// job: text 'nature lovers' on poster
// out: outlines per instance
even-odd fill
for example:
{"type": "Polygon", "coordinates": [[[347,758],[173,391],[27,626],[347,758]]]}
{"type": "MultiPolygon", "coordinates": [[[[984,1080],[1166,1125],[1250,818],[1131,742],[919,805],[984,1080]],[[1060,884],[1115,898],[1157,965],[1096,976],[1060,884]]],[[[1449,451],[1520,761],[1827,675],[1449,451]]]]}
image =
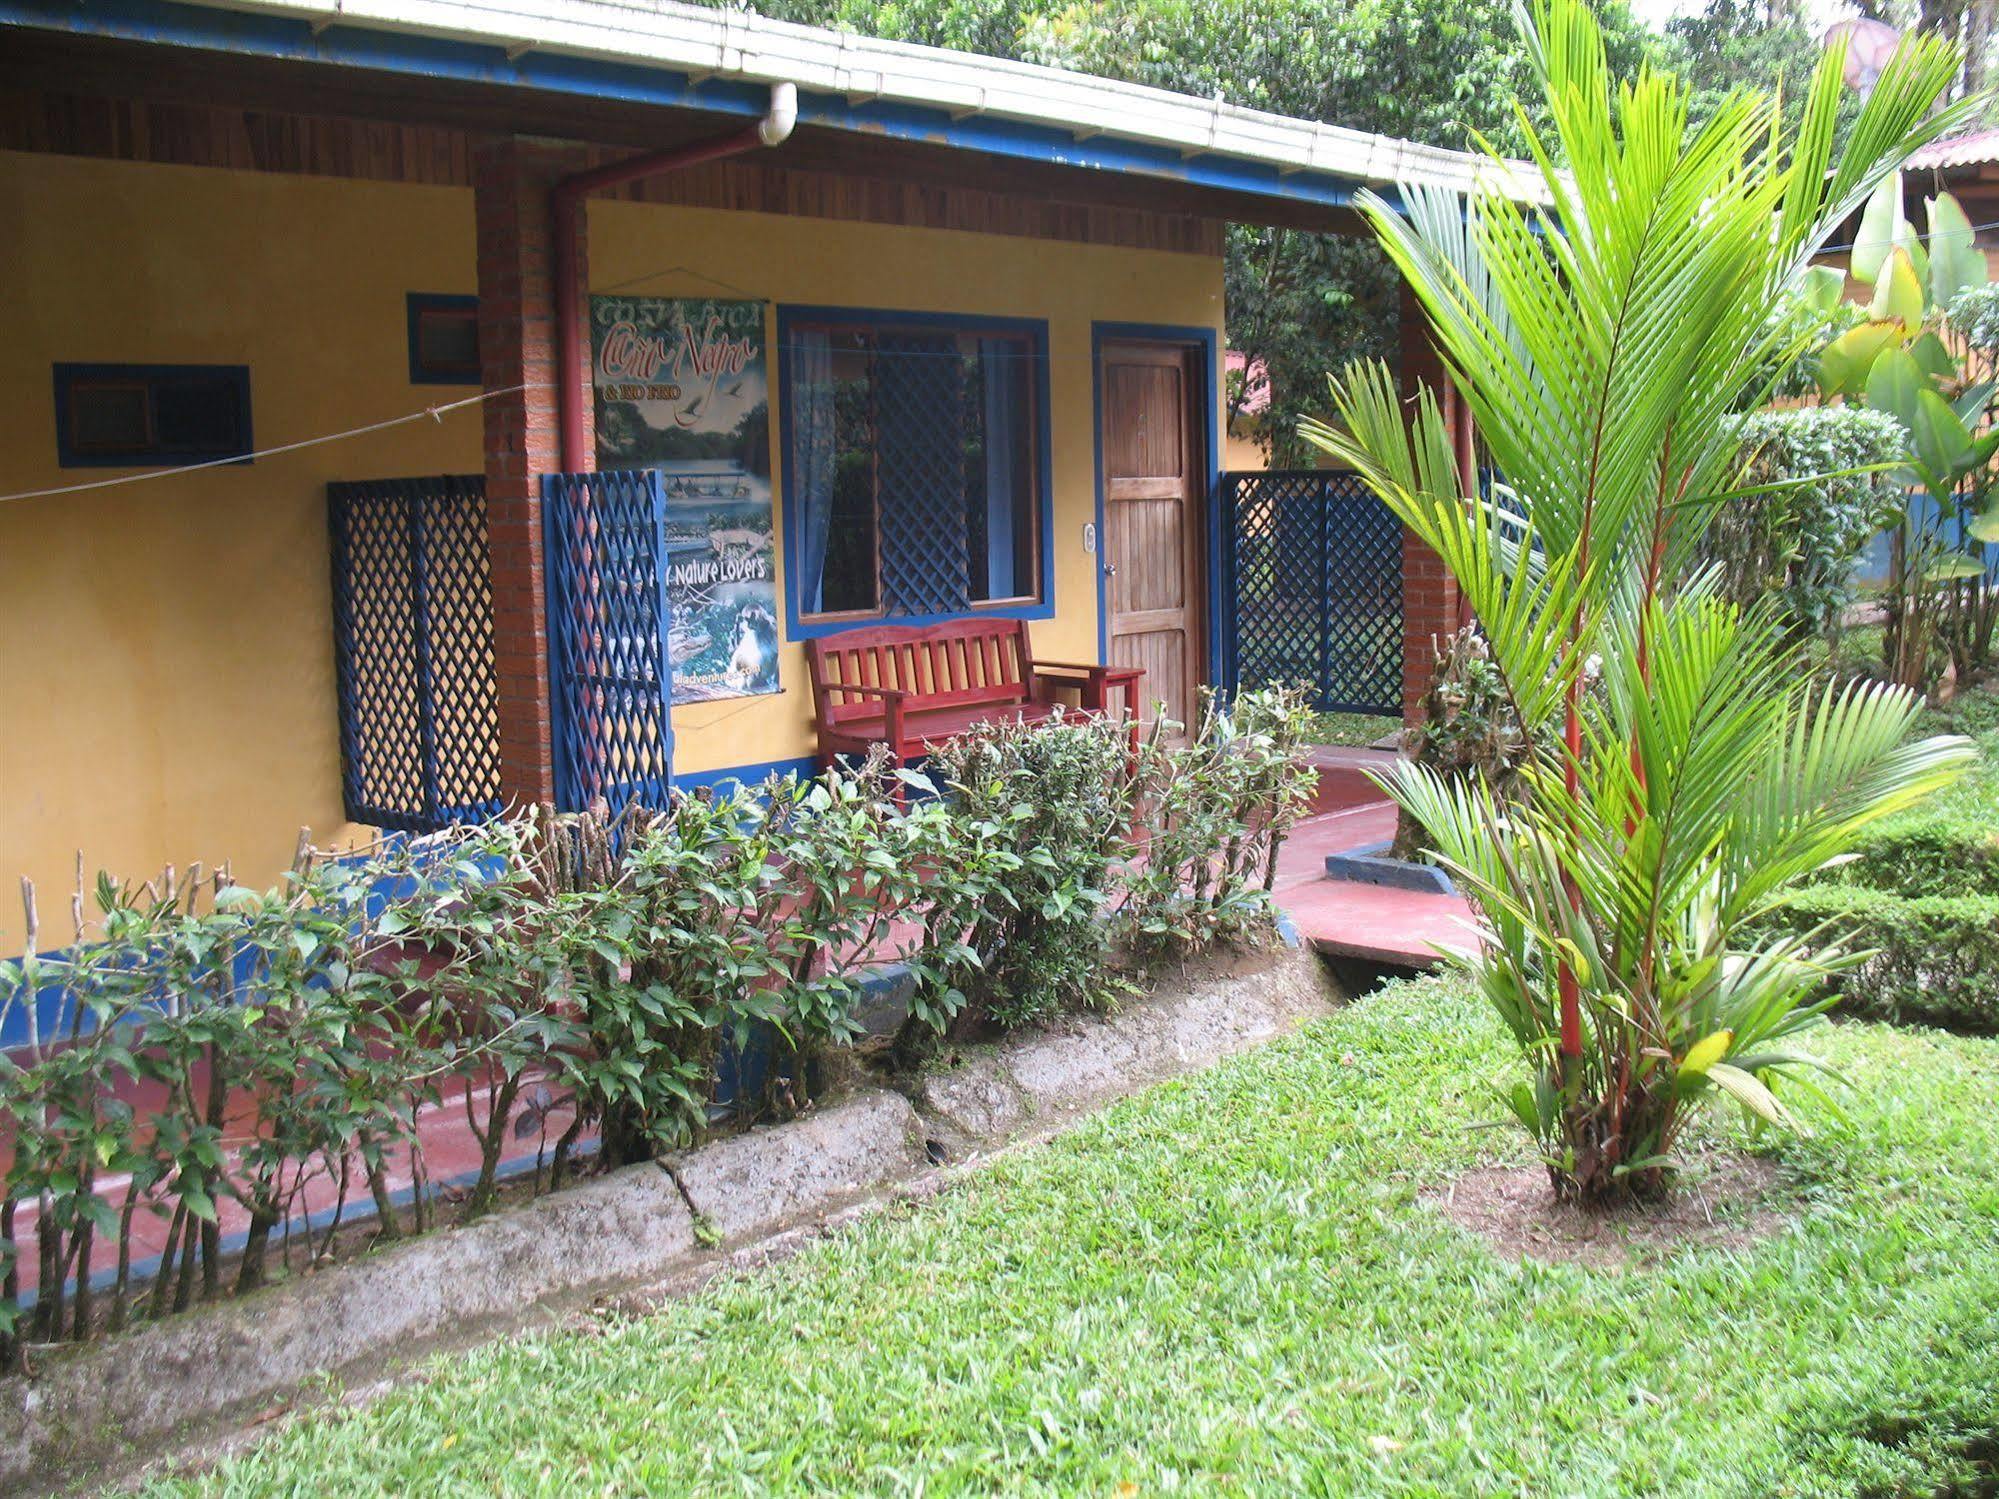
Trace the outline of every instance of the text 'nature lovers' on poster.
{"type": "Polygon", "coordinates": [[[600,296],[591,298],[597,460],[600,470],[649,468],[660,471],[666,500],[669,638],[675,704],[778,692],[779,688],[764,303],[747,300],[600,296]]]}

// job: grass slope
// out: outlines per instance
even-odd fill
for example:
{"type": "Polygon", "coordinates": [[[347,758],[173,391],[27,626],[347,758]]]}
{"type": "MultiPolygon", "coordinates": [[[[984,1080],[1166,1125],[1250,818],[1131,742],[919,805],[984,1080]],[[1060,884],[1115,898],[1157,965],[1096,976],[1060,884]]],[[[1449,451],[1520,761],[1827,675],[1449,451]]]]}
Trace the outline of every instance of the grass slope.
{"type": "Polygon", "coordinates": [[[782,1269],[713,1286],[695,1300],[591,1334],[541,1335],[450,1360],[359,1413],[304,1419],[189,1488],[218,1493],[1052,1493],[1879,1495],[1990,1493],[1999,1419],[1999,1044],[1857,1025],[1824,1032],[1821,1047],[1851,1079],[1847,1116],[1781,1154],[1796,1225],[1744,1252],[1695,1252],[1625,1273],[1505,1263],[1415,1200],[1419,1188],[1518,1147],[1514,1133],[1466,1127],[1499,1117],[1481,1082],[1506,1066],[1498,1031],[1459,989],[1431,982],[1388,988],[1288,1041],[1126,1103],[1055,1143],[1005,1159],[946,1197],[819,1245],[782,1269]]]}

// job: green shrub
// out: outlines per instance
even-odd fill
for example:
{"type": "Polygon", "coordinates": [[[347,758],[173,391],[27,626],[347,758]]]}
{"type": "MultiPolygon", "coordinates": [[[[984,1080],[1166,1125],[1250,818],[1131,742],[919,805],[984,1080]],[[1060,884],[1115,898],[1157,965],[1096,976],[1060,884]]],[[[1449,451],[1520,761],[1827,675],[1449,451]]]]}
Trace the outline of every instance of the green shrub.
{"type": "Polygon", "coordinates": [[[1840,1009],[1852,1015],[1891,1022],[1929,1025],[1974,1034],[1999,1034],[1999,895],[1943,895],[1910,897],[1861,885],[1821,884],[1796,891],[1764,921],[1765,930],[1803,936],[1819,933],[1848,950],[1869,950],[1873,954],[1834,979],[1840,1009]]]}
{"type": "Polygon", "coordinates": [[[1319,726],[1302,689],[1269,688],[1242,693],[1227,705],[1204,693],[1199,728],[1183,743],[1169,737],[1174,726],[1162,719],[1141,748],[1136,767],[1138,823],[1114,924],[1120,937],[1147,955],[1222,941],[1252,939],[1273,929],[1274,907],[1271,897],[1279,853],[1291,829],[1309,807],[1318,772],[1303,756],[1319,726]]]}
{"type": "Polygon", "coordinates": [[[1866,838],[1849,861],[1827,872],[1820,884],[1863,886],[1908,897],[1999,895],[1999,830],[1944,814],[1931,813],[1898,820],[1866,838]]]}
{"type": "Polygon", "coordinates": [[[1017,870],[972,917],[957,986],[965,1000],[956,1022],[961,1030],[992,1023],[1007,1028],[1044,1021],[1068,1009],[1109,1007],[1119,990],[1109,962],[1111,934],[1105,919],[1133,821],[1135,789],[1125,728],[1109,719],[1085,715],[1035,727],[988,723],[932,752],[928,774],[948,791],[961,825],[986,832],[1013,853],[1017,870]]]}
{"type": "MultiPolygon", "coordinates": [[[[1503,801],[1514,794],[1521,773],[1533,751],[1486,639],[1476,625],[1468,624],[1435,643],[1436,653],[1418,722],[1401,736],[1404,753],[1414,762],[1453,780],[1478,782],[1503,801]]],[[[1397,828],[1390,852],[1392,858],[1415,863],[1423,858],[1429,842],[1421,823],[1405,809],[1398,808],[1397,828]]],[[[1551,741],[1539,747],[1552,752],[1551,741]]]]}
{"type": "Polygon", "coordinates": [[[1950,303],[1947,314],[1948,325],[1972,350],[1989,355],[1999,351],[1999,285],[1984,285],[1961,291],[1950,303]]]}
{"type": "Polygon", "coordinates": [[[1900,515],[1905,496],[1894,471],[1852,472],[1902,459],[1908,440],[1894,416],[1856,406],[1816,406],[1754,413],[1737,419],[1748,485],[1773,485],[1817,475],[1833,475],[1812,483],[1744,496],[1722,507],[1701,544],[1701,561],[1719,568],[1726,597],[1747,610],[1773,596],[1795,636],[1831,635],[1852,596],[1852,573],[1868,540],[1900,515]]]}
{"type": "MultiPolygon", "coordinates": [[[[0,1025],[26,1029],[28,1046],[0,1056],[0,1120],[14,1144],[0,1203],[0,1370],[18,1365],[24,1342],[78,1339],[223,1293],[219,1204],[234,1200],[250,1220],[235,1286],[255,1287],[315,1177],[369,1188],[386,1238],[399,1231],[389,1189],[391,1159],[417,1187],[410,1227],[421,1231],[431,1214],[417,1114],[458,1096],[482,1165],[461,1212],[490,1207],[508,1142],[539,1141],[531,1191],[560,1185],[582,1131],[595,1127],[606,1165],[688,1145],[707,1129],[725,1057],[767,1037],[776,1059],[761,1106],[800,1106],[811,1052],[858,1039],[864,984],[875,964],[900,957],[915,978],[909,1035],[935,1035],[957,1024],[1015,1026],[1113,1000],[1121,986],[1112,946],[1135,931],[1196,944],[1268,925],[1270,873],[1311,771],[1296,761],[1307,717],[1294,694],[1250,694],[1183,748],[1154,743],[1135,761],[1126,726],[1095,716],[984,729],[932,757],[950,792],[901,802],[884,754],[810,780],[787,776],[725,795],[676,795],[669,810],[524,815],[330,859],[311,851],[269,892],[193,872],[122,885],[105,876],[74,896],[74,945],[45,955],[30,887],[26,957],[0,964],[0,1025]],[[130,1253],[140,1213],[169,1224],[150,1296],[134,1297],[130,1253]],[[115,1241],[119,1261],[107,1308],[81,1273],[96,1242],[115,1241]],[[1152,798],[1155,861],[1135,860],[1139,797],[1152,798]],[[28,1253],[47,1293],[24,1315],[20,1263],[28,1253]],[[15,1234],[23,1203],[36,1213],[31,1244],[15,1234]]],[[[295,1236],[309,1264],[331,1247],[333,1225],[295,1236]]]]}

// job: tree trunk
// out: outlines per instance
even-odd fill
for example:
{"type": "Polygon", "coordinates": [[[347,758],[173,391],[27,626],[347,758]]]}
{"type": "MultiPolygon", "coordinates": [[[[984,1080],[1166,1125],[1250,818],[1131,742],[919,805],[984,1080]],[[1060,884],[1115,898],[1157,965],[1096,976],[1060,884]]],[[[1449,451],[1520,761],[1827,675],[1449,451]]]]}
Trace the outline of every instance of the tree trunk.
{"type": "MultiPolygon", "coordinates": [[[[486,1124],[483,1130],[474,1127],[473,1133],[481,1145],[480,1171],[463,1208],[460,1221],[468,1221],[490,1209],[496,1193],[497,1170],[504,1147],[508,1127],[521,1084],[522,1074],[503,1075],[499,1083],[490,1090],[486,1124]]],[[[471,1110],[468,1097],[468,1123],[471,1110]]]]}
{"type": "MultiPolygon", "coordinates": [[[[94,1243],[94,1222],[86,1213],[80,1219],[74,1234],[74,1255],[76,1266],[76,1282],[71,1317],[72,1338],[79,1342],[88,1337],[92,1313],[91,1265],[94,1243]]],[[[94,1194],[95,1169],[86,1169],[79,1187],[80,1197],[86,1199],[94,1194]]]]}
{"type": "Polygon", "coordinates": [[[387,1180],[386,1153],[370,1134],[361,1136],[364,1174],[375,1209],[378,1224],[376,1238],[378,1242],[392,1242],[400,1237],[400,1229],[387,1180]]]}
{"type": "Polygon", "coordinates": [[[235,1285],[235,1290],[239,1295],[258,1288],[266,1282],[266,1260],[270,1233],[280,1216],[260,1194],[252,1209],[235,1285]]]}
{"type": "MultiPolygon", "coordinates": [[[[205,1301],[220,1295],[220,1262],[221,1252],[219,1209],[223,1195],[217,1188],[219,1184],[214,1174],[205,1174],[204,1186],[217,1211],[213,1219],[201,1219],[199,1235],[202,1253],[202,1296],[205,1301]]],[[[208,1046],[209,1076],[207,1120],[219,1133],[224,1128],[227,1103],[227,1082],[218,1045],[208,1046]]]]}
{"type": "Polygon", "coordinates": [[[130,1185],[120,1214],[117,1250],[117,1265],[112,1303],[106,1329],[114,1333],[122,1330],[128,1321],[132,1225],[140,1194],[135,1185],[130,1185]]]}
{"type": "Polygon", "coordinates": [[[166,1302],[177,1268],[177,1256],[192,1250],[183,1244],[188,1214],[185,1201],[177,1202],[170,1223],[168,1233],[147,1305],[148,1315],[156,1319],[166,1310],[166,1302]]]}

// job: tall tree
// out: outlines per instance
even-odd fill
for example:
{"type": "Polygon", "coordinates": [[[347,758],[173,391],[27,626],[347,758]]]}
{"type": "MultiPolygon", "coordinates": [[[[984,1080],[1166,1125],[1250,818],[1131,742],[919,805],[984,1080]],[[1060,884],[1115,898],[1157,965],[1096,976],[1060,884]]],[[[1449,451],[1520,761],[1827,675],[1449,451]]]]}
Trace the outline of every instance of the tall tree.
{"type": "MultiPolygon", "coordinates": [[[[1510,154],[1526,145],[1516,99],[1533,87],[1505,0],[758,0],[757,9],[771,17],[1045,64],[1457,149],[1482,138],[1510,154]]],[[[1227,240],[1227,320],[1232,345],[1268,370],[1273,400],[1262,424],[1278,462],[1302,459],[1295,423],[1321,399],[1325,372],[1355,356],[1394,354],[1397,305],[1394,273],[1372,242],[1237,225],[1227,240]]],[[[1604,0],[1600,13],[1612,69],[1626,75],[1658,42],[1635,20],[1626,0],[1604,0]]]]}
{"type": "MultiPolygon", "coordinates": [[[[1805,101],[1805,86],[1818,63],[1821,47],[1805,17],[1801,0],[1711,0],[1700,13],[1672,18],[1666,25],[1666,53],[1691,86],[1690,116],[1698,124],[1711,117],[1733,89],[1748,87],[1767,91],[1781,86],[1784,124],[1795,129],[1805,101]]],[[[1849,118],[1852,112],[1850,100],[1841,110],[1849,118]]]]}

